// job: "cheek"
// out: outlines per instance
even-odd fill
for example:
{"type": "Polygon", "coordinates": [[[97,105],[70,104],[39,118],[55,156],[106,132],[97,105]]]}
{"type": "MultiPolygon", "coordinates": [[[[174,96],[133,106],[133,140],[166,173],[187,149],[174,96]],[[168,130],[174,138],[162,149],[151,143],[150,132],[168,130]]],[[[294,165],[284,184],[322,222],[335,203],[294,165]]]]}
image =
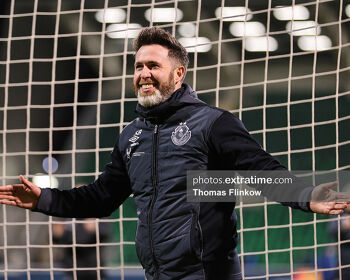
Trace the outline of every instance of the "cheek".
{"type": "Polygon", "coordinates": [[[155,80],[159,82],[160,83],[168,83],[169,79],[169,75],[165,75],[164,73],[154,73],[153,78],[155,80]]]}
{"type": "Polygon", "coordinates": [[[133,83],[136,84],[139,80],[139,75],[135,73],[133,77],[133,83]]]}
{"type": "Polygon", "coordinates": [[[133,82],[133,88],[135,92],[137,92],[139,88],[138,84],[139,82],[138,78],[135,76],[134,75],[133,82]]]}

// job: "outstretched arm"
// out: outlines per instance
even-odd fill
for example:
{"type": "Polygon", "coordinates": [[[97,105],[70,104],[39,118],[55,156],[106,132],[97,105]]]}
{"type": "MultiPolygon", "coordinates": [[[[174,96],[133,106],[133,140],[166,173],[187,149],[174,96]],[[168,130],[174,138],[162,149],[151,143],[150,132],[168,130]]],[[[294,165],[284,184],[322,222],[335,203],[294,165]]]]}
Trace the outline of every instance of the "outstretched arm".
{"type": "Polygon", "coordinates": [[[41,188],[35,185],[31,182],[27,180],[21,175],[20,180],[22,184],[17,184],[4,186],[0,186],[0,203],[2,204],[16,206],[23,208],[30,209],[34,209],[38,202],[41,192],[41,188]]]}
{"type": "Polygon", "coordinates": [[[0,187],[0,203],[29,209],[53,216],[72,218],[80,218],[103,217],[108,216],[124,202],[131,193],[130,181],[120,151],[118,150],[118,141],[111,155],[111,162],[107,164],[103,173],[92,183],[81,187],[68,190],[62,190],[46,188],[41,189],[29,181],[20,176],[22,184],[4,186],[0,187]]]}
{"type": "MultiPolygon", "coordinates": [[[[245,128],[241,121],[230,113],[224,112],[216,121],[213,126],[209,138],[209,143],[212,151],[215,164],[212,169],[233,170],[274,170],[280,172],[281,176],[288,172],[286,168],[279,163],[276,159],[262,149],[260,145],[253,139],[245,128]]],[[[302,183],[296,183],[293,187],[283,188],[277,194],[272,184],[269,195],[276,198],[276,201],[283,196],[285,202],[280,202],[284,205],[287,205],[294,208],[299,208],[305,211],[311,210],[316,213],[336,215],[341,214],[350,202],[350,194],[336,192],[331,189],[336,187],[338,183],[334,182],[317,186],[313,188],[302,183]]],[[[269,191],[269,189],[265,189],[265,193],[269,191]]]]}
{"type": "Polygon", "coordinates": [[[311,194],[310,208],[313,212],[321,214],[325,214],[338,215],[343,213],[350,203],[350,194],[341,192],[337,192],[333,190],[338,184],[338,182],[331,182],[329,183],[322,184],[315,187],[311,194]]]}

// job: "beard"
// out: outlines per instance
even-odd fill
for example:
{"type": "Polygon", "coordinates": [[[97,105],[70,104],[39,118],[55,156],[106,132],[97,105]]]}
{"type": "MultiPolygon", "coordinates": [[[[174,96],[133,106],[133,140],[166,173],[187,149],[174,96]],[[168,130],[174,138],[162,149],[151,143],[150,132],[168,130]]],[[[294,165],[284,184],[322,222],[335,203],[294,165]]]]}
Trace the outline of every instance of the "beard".
{"type": "Polygon", "coordinates": [[[138,85],[139,81],[134,85],[136,96],[137,94],[138,102],[139,104],[145,107],[151,107],[159,104],[165,101],[170,98],[170,97],[175,90],[175,83],[173,79],[174,75],[173,73],[170,73],[169,78],[167,83],[160,84],[158,81],[152,79],[153,84],[154,83],[156,90],[150,95],[142,96],[138,85]]]}

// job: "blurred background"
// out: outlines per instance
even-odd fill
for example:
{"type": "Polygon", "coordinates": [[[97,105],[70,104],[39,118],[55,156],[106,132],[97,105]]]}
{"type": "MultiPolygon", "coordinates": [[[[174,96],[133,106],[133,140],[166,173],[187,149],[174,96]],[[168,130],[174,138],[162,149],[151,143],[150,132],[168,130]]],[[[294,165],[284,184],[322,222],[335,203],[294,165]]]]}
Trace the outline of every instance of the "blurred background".
{"type": "MultiPolygon", "coordinates": [[[[0,0],[0,175],[2,184],[18,183],[18,175],[23,174],[40,186],[66,189],[93,181],[103,169],[119,133],[136,115],[134,111],[136,100],[132,85],[134,56],[132,40],[143,26],[159,25],[171,32],[189,51],[190,63],[186,81],[197,91],[199,98],[208,103],[228,110],[240,117],[255,139],[291,170],[348,170],[350,163],[350,1],[323,1],[283,0],[279,1],[219,0],[214,1],[186,0],[162,1],[152,0],[0,0]]],[[[320,273],[317,279],[338,279],[339,236],[331,230],[340,226],[338,218],[326,218],[296,211],[272,203],[259,205],[236,207],[240,222],[240,251],[248,279],[263,279],[264,275],[276,273],[265,279],[293,279],[293,271],[322,269],[321,258],[327,258],[330,274],[320,273]]],[[[30,279],[51,279],[63,276],[59,264],[63,248],[53,242],[52,223],[76,225],[83,221],[61,221],[38,214],[2,206],[0,213],[0,279],[30,279]]],[[[101,241],[95,240],[95,247],[107,247],[103,252],[107,261],[103,264],[110,278],[139,277],[141,272],[133,244],[136,225],[136,214],[133,202],[130,197],[122,207],[111,216],[99,222],[111,225],[108,238],[101,241]]],[[[64,247],[76,248],[76,244],[64,247]]]]}

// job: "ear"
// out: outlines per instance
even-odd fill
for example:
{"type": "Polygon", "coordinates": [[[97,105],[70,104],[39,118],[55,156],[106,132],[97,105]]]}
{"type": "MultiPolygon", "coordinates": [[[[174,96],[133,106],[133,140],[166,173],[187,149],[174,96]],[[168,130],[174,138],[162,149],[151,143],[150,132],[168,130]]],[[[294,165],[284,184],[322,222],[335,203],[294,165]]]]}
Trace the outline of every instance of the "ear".
{"type": "Polygon", "coordinates": [[[183,79],[185,72],[185,68],[183,66],[179,66],[175,68],[174,73],[174,80],[175,84],[181,83],[183,79]]]}

